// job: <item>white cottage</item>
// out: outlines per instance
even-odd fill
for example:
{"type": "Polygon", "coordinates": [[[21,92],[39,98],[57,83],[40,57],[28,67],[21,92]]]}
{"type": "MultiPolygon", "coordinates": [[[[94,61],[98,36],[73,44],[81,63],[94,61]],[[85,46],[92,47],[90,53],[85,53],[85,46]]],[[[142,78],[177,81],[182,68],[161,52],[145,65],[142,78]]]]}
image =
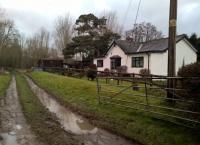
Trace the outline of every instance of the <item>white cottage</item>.
{"type": "MultiPolygon", "coordinates": [[[[94,62],[97,66],[98,71],[104,71],[107,67],[110,71],[111,70],[115,69],[120,66],[127,66],[127,72],[130,73],[139,73],[141,69],[145,68],[150,70],[151,74],[158,75],[167,75],[168,57],[168,38],[164,38],[156,40],[138,44],[125,40],[117,40],[113,41],[109,48],[103,57],[96,58],[93,60],[94,62]]],[[[190,44],[185,35],[179,35],[176,39],[176,73],[178,72],[179,68],[183,66],[183,64],[185,65],[193,63],[197,61],[197,50],[190,44]]]]}

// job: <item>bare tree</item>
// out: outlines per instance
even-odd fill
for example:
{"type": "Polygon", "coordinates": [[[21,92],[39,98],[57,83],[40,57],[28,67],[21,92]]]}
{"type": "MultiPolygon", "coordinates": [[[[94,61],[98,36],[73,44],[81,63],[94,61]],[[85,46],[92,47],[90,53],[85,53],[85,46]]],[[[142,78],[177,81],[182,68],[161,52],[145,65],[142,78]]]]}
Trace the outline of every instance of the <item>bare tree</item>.
{"type": "Polygon", "coordinates": [[[19,44],[19,34],[17,30],[14,25],[14,23],[13,21],[6,18],[5,11],[0,8],[0,66],[3,67],[18,67],[20,66],[21,56],[21,48],[19,44]]]}
{"type": "Polygon", "coordinates": [[[59,57],[58,50],[59,49],[52,48],[50,49],[49,50],[49,57],[54,58],[58,58],[59,57]]]}
{"type": "Polygon", "coordinates": [[[19,67],[24,66],[24,67],[36,65],[38,60],[41,58],[44,58],[49,56],[50,38],[50,34],[46,29],[42,28],[35,34],[31,37],[27,39],[22,35],[19,35],[19,33],[15,27],[14,22],[14,21],[7,19],[5,14],[3,10],[0,7],[0,66],[5,67],[19,67]]]}
{"type": "Polygon", "coordinates": [[[70,14],[65,15],[67,16],[61,16],[57,18],[55,24],[54,41],[56,48],[60,51],[62,51],[67,45],[71,40],[73,32],[73,26],[72,17],[71,19],[70,14]]]}
{"type": "Polygon", "coordinates": [[[133,29],[126,32],[126,37],[132,38],[135,42],[146,42],[148,41],[162,38],[163,36],[162,32],[157,30],[156,26],[150,23],[143,22],[141,23],[135,24],[133,29]]]}
{"type": "Polygon", "coordinates": [[[16,29],[14,27],[14,22],[10,20],[4,19],[6,20],[1,20],[0,23],[0,50],[4,47],[6,47],[9,43],[9,42],[14,36],[15,34],[16,36],[16,29]]]}
{"type": "Polygon", "coordinates": [[[26,45],[24,51],[24,58],[29,61],[29,62],[30,63],[25,65],[31,66],[35,66],[37,64],[38,60],[42,58],[46,58],[49,57],[50,40],[50,34],[46,29],[42,28],[41,28],[38,33],[34,34],[34,36],[26,40],[26,45]]]}
{"type": "Polygon", "coordinates": [[[122,33],[122,27],[119,23],[118,18],[116,12],[112,11],[107,11],[109,12],[104,12],[100,15],[104,17],[105,17],[107,21],[106,20],[106,25],[107,29],[113,32],[120,34],[122,33]]]}
{"type": "Polygon", "coordinates": [[[39,33],[35,35],[37,36],[36,37],[40,38],[39,39],[39,46],[37,47],[42,48],[49,49],[49,44],[50,46],[49,42],[50,44],[50,34],[45,28],[41,28],[39,33]]]}

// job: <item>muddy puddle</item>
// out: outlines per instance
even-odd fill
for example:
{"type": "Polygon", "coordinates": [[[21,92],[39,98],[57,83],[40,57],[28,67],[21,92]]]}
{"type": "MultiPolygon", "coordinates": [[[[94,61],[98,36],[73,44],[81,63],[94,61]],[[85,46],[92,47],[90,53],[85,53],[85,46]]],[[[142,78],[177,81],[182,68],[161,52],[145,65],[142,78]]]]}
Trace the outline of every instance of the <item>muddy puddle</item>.
{"type": "Polygon", "coordinates": [[[1,123],[0,130],[0,145],[44,145],[38,141],[37,140],[35,135],[31,132],[30,127],[26,122],[25,118],[24,118],[22,110],[20,104],[18,100],[18,96],[16,86],[16,82],[15,77],[13,77],[8,89],[7,90],[5,98],[1,101],[0,110],[0,119],[1,123]]]}
{"type": "Polygon", "coordinates": [[[13,133],[4,133],[2,134],[1,135],[2,139],[2,143],[0,143],[0,145],[2,144],[3,145],[19,145],[17,142],[17,138],[15,134],[13,133]]]}
{"type": "Polygon", "coordinates": [[[58,103],[56,100],[42,89],[37,86],[32,80],[27,77],[26,78],[33,92],[37,95],[39,99],[46,108],[51,112],[55,114],[57,118],[60,123],[62,128],[66,131],[81,137],[84,143],[84,145],[134,145],[133,143],[123,138],[116,135],[110,133],[104,130],[98,128],[92,125],[86,120],[82,117],[72,112],[58,103]]]}

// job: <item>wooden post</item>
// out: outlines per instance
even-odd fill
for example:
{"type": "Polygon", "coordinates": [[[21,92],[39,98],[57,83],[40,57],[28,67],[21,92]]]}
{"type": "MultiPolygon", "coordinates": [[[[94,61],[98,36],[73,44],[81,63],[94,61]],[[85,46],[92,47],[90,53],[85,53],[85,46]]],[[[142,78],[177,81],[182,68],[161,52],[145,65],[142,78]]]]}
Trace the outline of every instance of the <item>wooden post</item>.
{"type": "Polygon", "coordinates": [[[150,76],[150,53],[148,53],[148,72],[150,76]]]}
{"type": "Polygon", "coordinates": [[[97,76],[96,80],[97,86],[97,90],[98,100],[99,104],[101,104],[100,91],[100,89],[99,80],[97,76]]]}
{"type": "Polygon", "coordinates": [[[146,109],[148,109],[149,105],[148,98],[147,85],[147,81],[146,83],[147,79],[145,79],[145,90],[146,102],[146,109]]]}
{"type": "Polygon", "coordinates": [[[117,85],[119,85],[119,78],[120,76],[118,72],[117,74],[118,78],[117,81],[117,85]]]}
{"type": "MultiPolygon", "coordinates": [[[[169,34],[168,51],[168,77],[174,77],[176,72],[175,73],[176,67],[176,36],[176,31],[177,15],[177,0],[170,0],[170,8],[169,25],[169,34]]],[[[170,90],[170,88],[174,88],[174,86],[173,79],[168,79],[167,84],[168,89],[167,96],[169,98],[173,98],[173,90],[170,90]]]]}

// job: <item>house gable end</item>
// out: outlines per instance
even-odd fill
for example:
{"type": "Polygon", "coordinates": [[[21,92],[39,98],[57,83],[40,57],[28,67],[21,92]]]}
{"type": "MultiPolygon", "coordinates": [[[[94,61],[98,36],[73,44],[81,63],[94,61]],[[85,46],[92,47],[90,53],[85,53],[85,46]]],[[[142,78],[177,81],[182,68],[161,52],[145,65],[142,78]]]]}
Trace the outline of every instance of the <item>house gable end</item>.
{"type": "Polygon", "coordinates": [[[185,41],[185,42],[196,54],[198,52],[194,46],[185,38],[182,40],[185,41]]]}
{"type": "Polygon", "coordinates": [[[126,55],[126,54],[122,48],[116,44],[114,45],[112,45],[109,49],[105,55],[105,57],[107,57],[113,55],[118,55],[123,54],[121,55],[126,55]],[[117,51],[117,49],[118,49],[118,50],[117,51]],[[113,52],[114,52],[114,53],[113,54],[113,52]],[[116,54],[116,52],[117,52],[117,53],[116,54]]]}

